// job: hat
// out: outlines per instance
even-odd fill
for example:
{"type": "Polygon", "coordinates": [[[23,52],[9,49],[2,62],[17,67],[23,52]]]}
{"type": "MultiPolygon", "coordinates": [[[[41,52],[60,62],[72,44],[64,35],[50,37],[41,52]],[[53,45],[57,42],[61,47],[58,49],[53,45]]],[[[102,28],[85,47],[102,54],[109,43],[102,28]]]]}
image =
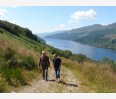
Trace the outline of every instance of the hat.
{"type": "Polygon", "coordinates": [[[57,55],[55,54],[53,54],[53,57],[57,57],[57,55]]]}
{"type": "Polygon", "coordinates": [[[46,54],[46,52],[44,51],[42,51],[42,54],[46,54]]]}

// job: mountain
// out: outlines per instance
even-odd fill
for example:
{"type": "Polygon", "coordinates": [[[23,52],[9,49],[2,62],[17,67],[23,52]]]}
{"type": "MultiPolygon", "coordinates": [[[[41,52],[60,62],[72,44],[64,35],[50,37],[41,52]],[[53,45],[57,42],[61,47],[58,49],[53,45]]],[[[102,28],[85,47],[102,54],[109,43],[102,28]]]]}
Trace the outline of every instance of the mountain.
{"type": "Polygon", "coordinates": [[[6,21],[0,20],[0,32],[2,32],[4,30],[18,37],[20,36],[24,36],[28,38],[38,42],[45,43],[45,41],[41,38],[32,33],[32,31],[27,28],[24,28],[12,23],[6,21]]]}
{"type": "Polygon", "coordinates": [[[64,32],[66,30],[64,30],[60,31],[50,32],[38,33],[37,35],[43,38],[47,36],[48,36],[56,34],[64,32]]]}
{"type": "Polygon", "coordinates": [[[93,25],[80,28],[74,29],[68,31],[60,32],[56,34],[48,36],[45,37],[52,38],[65,39],[69,39],[73,40],[78,38],[76,37],[81,37],[85,36],[90,32],[91,32],[95,30],[96,30],[100,29],[104,26],[97,24],[93,25]]]}
{"type": "Polygon", "coordinates": [[[85,44],[93,45],[94,46],[101,47],[105,48],[114,49],[116,50],[116,23],[114,23],[104,26],[99,24],[95,24],[93,25],[87,26],[80,28],[73,29],[68,31],[58,33],[53,35],[47,36],[45,37],[47,38],[62,39],[67,40],[71,40],[85,44]]]}

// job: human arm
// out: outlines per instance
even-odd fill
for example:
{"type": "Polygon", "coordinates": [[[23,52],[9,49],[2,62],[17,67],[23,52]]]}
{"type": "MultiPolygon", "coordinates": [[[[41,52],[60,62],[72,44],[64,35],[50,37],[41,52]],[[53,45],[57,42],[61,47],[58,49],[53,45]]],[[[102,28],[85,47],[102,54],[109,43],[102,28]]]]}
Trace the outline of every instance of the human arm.
{"type": "Polygon", "coordinates": [[[59,69],[61,69],[62,62],[60,58],[60,62],[59,69]]]}
{"type": "Polygon", "coordinates": [[[48,56],[48,67],[50,67],[50,63],[49,58],[48,56]]]}
{"type": "Polygon", "coordinates": [[[38,66],[40,69],[41,65],[41,57],[38,62],[38,66]]]}

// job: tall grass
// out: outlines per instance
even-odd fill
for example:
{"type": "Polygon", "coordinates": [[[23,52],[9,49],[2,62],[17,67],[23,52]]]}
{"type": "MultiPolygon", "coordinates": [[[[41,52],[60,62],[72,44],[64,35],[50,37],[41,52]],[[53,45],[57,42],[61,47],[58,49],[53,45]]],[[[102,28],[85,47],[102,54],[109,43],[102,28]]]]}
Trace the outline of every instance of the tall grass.
{"type": "Polygon", "coordinates": [[[34,57],[28,56],[29,57],[25,57],[23,58],[21,63],[19,64],[26,69],[31,70],[37,68],[38,65],[37,64],[33,58],[34,57]]]}
{"type": "Polygon", "coordinates": [[[64,59],[62,60],[64,60],[63,65],[72,70],[74,74],[77,78],[81,80],[81,84],[84,85],[82,84],[86,85],[96,92],[102,93],[107,92],[116,92],[116,72],[114,72],[113,68],[109,64],[105,64],[90,62],[86,62],[83,64],[79,64],[79,63],[75,61],[75,62],[70,60],[64,59]]]}
{"type": "Polygon", "coordinates": [[[9,88],[7,83],[4,81],[0,81],[0,93],[4,93],[9,92],[9,88]]]}
{"type": "Polygon", "coordinates": [[[1,71],[2,77],[7,81],[5,82],[9,82],[7,83],[14,86],[23,85],[26,83],[26,82],[23,76],[20,68],[17,68],[11,69],[6,65],[5,65],[1,67],[1,71]]]}
{"type": "MultiPolygon", "coordinates": [[[[12,40],[10,40],[0,39],[0,79],[1,77],[0,84],[0,92],[8,92],[12,89],[9,89],[9,87],[11,88],[13,86],[17,87],[20,86],[27,84],[34,79],[39,77],[40,72],[37,68],[38,58],[38,52],[32,49],[27,49],[26,46],[25,48],[21,42],[16,42],[12,40]],[[13,68],[10,68],[11,67],[13,68]]],[[[36,48],[40,48],[36,45],[34,45],[38,47],[36,48]]],[[[23,43],[25,43],[24,41],[23,43]]],[[[30,46],[29,44],[28,46],[30,46]]]]}

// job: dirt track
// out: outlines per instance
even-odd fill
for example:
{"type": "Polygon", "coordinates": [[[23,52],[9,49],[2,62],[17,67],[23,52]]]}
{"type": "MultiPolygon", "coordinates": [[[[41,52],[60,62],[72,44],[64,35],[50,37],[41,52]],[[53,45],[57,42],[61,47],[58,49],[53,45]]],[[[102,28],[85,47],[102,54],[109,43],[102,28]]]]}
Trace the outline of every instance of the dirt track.
{"type": "Polygon", "coordinates": [[[70,92],[68,93],[73,92],[71,93],[76,92],[78,92],[79,86],[78,80],[76,79],[71,71],[64,67],[62,67],[61,72],[61,79],[59,83],[56,83],[55,80],[55,76],[54,69],[52,68],[49,69],[49,74],[47,83],[44,79],[43,81],[40,77],[39,79],[32,82],[31,85],[30,85],[23,87],[16,92],[19,93],[65,93],[70,92]]]}

